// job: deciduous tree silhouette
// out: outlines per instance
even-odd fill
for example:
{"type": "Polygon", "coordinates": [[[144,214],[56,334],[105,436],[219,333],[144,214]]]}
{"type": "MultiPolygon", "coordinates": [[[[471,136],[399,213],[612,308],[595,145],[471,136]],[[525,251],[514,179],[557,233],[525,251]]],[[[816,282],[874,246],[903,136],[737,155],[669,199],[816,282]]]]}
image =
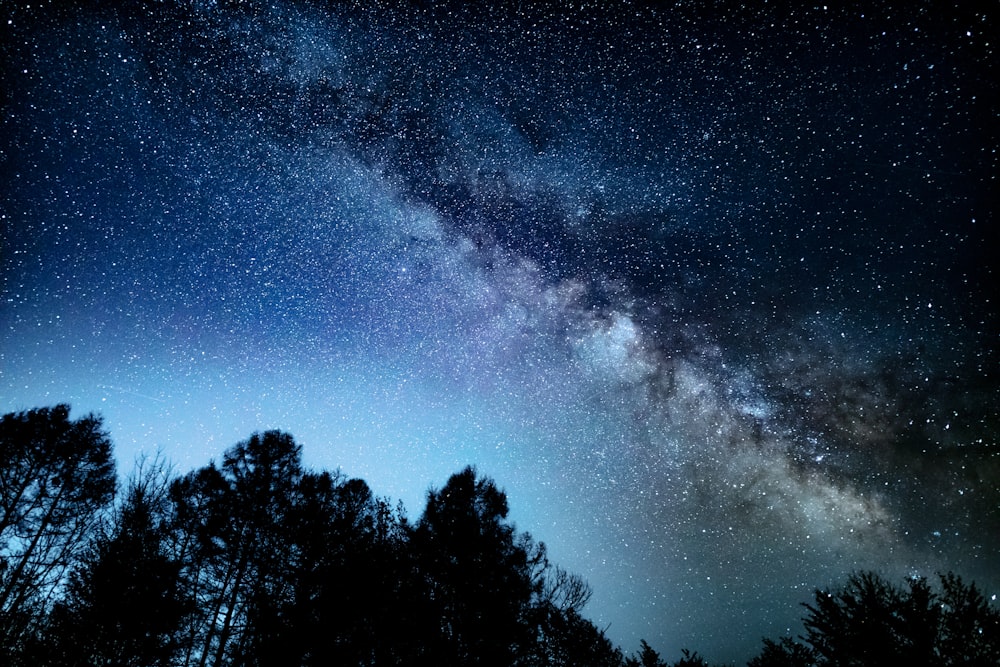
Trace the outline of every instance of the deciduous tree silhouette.
{"type": "Polygon", "coordinates": [[[549,567],[547,563],[542,573],[542,589],[540,598],[560,610],[574,610],[578,612],[584,608],[592,595],[592,590],[582,577],[568,572],[559,566],[549,567]]]}
{"type": "Polygon", "coordinates": [[[186,594],[198,602],[194,612],[181,629],[184,652],[180,663],[186,667],[202,664],[209,659],[204,650],[214,630],[214,620],[209,616],[220,599],[220,584],[216,577],[227,546],[221,538],[227,517],[220,509],[227,485],[216,465],[209,465],[173,481],[168,491],[171,502],[171,551],[174,558],[182,563],[182,585],[186,594]]]}
{"type": "Polygon", "coordinates": [[[451,477],[441,491],[430,491],[425,512],[416,526],[412,539],[420,575],[427,588],[425,601],[431,623],[425,627],[429,660],[452,665],[512,665],[533,641],[531,629],[526,617],[535,588],[532,580],[527,552],[517,544],[513,527],[505,521],[508,511],[506,497],[489,478],[478,478],[474,469],[469,467],[451,477]]]}
{"type": "Polygon", "coordinates": [[[872,572],[852,575],[845,587],[837,591],[816,593],[814,604],[807,604],[808,614],[804,621],[807,640],[824,663],[841,665],[856,664],[889,664],[899,644],[899,632],[902,597],[897,589],[872,572]]]}
{"type": "Polygon", "coordinates": [[[590,667],[621,667],[623,658],[620,650],[609,640],[605,634],[590,621],[582,617],[575,608],[560,609],[550,604],[545,604],[539,608],[538,635],[530,657],[524,664],[541,667],[559,667],[575,665],[586,665],[590,667]]]}
{"type": "Polygon", "coordinates": [[[942,658],[942,664],[952,666],[986,667],[997,664],[1000,653],[1000,610],[988,603],[975,584],[965,584],[957,574],[949,573],[940,575],[942,591],[938,600],[941,606],[941,615],[937,646],[938,655],[942,658]]]}
{"type": "Polygon", "coordinates": [[[897,664],[937,666],[965,665],[974,666],[994,666],[1000,652],[1000,612],[989,606],[974,585],[966,586],[956,575],[940,575],[942,593],[935,593],[924,578],[910,578],[903,589],[894,586],[874,573],[862,572],[851,576],[845,586],[835,591],[816,591],[814,604],[805,605],[809,612],[804,620],[806,631],[805,641],[813,651],[817,665],[856,665],[897,664]]]}
{"type": "Polygon", "coordinates": [[[162,467],[154,465],[130,480],[124,500],[105,529],[98,534],[70,579],[66,597],[54,606],[46,633],[46,649],[40,657],[51,666],[114,665],[124,667],[170,666],[178,650],[182,620],[192,609],[194,601],[183,597],[179,581],[180,564],[171,558],[166,549],[168,512],[165,477],[162,467]]]}
{"type": "MultiPolygon", "coordinates": [[[[299,500],[288,532],[291,542],[292,594],[283,610],[279,609],[281,634],[272,636],[272,645],[280,647],[288,665],[290,652],[297,654],[303,665],[354,664],[391,664],[407,654],[399,638],[400,623],[405,618],[407,597],[402,582],[405,572],[399,565],[404,544],[400,520],[384,500],[377,499],[364,481],[321,473],[304,475],[300,485],[299,500]]],[[[263,645],[251,653],[266,654],[269,649],[263,645]]]]}
{"type": "Polygon", "coordinates": [[[292,592],[289,555],[291,551],[287,532],[302,475],[299,447],[289,434],[271,431],[256,435],[226,451],[221,469],[212,464],[177,481],[170,490],[176,505],[175,522],[179,550],[183,555],[185,581],[190,594],[199,600],[200,612],[189,629],[191,646],[184,664],[221,666],[229,663],[245,664],[249,642],[254,635],[272,632],[270,609],[280,605],[292,592]]]}
{"type": "Polygon", "coordinates": [[[8,414],[0,420],[0,644],[16,654],[27,637],[34,632],[57,593],[65,573],[85,545],[99,513],[112,499],[116,483],[110,443],[99,418],[90,415],[74,421],[69,418],[69,405],[58,406],[8,414]]]}
{"type": "MultiPolygon", "coordinates": [[[[292,665],[494,665],[498,667],[666,667],[667,663],[643,640],[639,654],[627,659],[581,611],[591,594],[584,580],[550,564],[544,545],[509,524],[507,498],[494,482],[469,467],[450,477],[443,488],[429,492],[425,511],[415,526],[360,480],[302,469],[300,448],[289,435],[274,431],[258,434],[226,451],[221,466],[213,463],[170,482],[160,467],[132,478],[114,512],[103,512],[116,487],[109,442],[95,416],[71,422],[67,406],[5,415],[0,421],[0,661],[10,666],[157,665],[266,667],[292,665]]],[[[951,574],[941,575],[938,590],[918,577],[897,588],[871,572],[854,574],[841,589],[817,591],[804,619],[805,636],[767,641],[748,667],[812,667],[899,664],[933,667],[993,667],[1000,652],[1000,614],[976,587],[951,574]]],[[[688,650],[670,667],[703,667],[706,662],[688,650]]]]}

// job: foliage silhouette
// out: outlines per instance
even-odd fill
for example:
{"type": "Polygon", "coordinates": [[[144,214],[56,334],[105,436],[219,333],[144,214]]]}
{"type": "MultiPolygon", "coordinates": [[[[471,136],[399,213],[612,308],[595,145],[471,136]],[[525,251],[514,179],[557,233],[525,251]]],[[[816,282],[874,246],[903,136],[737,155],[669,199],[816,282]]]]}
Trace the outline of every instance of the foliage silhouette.
{"type": "Polygon", "coordinates": [[[955,575],[940,575],[942,594],[935,593],[925,578],[909,578],[905,588],[896,587],[873,572],[861,572],[851,576],[845,586],[835,591],[816,591],[813,604],[804,605],[809,612],[804,620],[806,644],[812,649],[817,665],[870,665],[900,662],[911,665],[945,666],[956,665],[996,665],[996,656],[1000,654],[1000,612],[988,606],[975,585],[967,586],[955,575]]]}
{"type": "Polygon", "coordinates": [[[682,658],[677,661],[672,663],[670,667],[708,667],[708,663],[696,652],[692,652],[688,649],[682,649],[682,658]]]}
{"type": "Polygon", "coordinates": [[[15,657],[38,630],[61,587],[65,574],[85,545],[100,513],[112,499],[116,483],[111,444],[99,418],[91,415],[75,420],[69,419],[69,405],[58,406],[8,414],[0,419],[0,646],[10,647],[15,657]]]}
{"type": "MultiPolygon", "coordinates": [[[[669,664],[646,642],[628,659],[581,611],[592,593],[584,580],[548,562],[546,546],[509,522],[506,494],[471,466],[451,476],[441,489],[429,491],[421,518],[411,524],[403,510],[376,496],[363,480],[303,468],[300,448],[290,435],[276,431],[255,434],[225,452],[221,461],[174,478],[159,464],[133,475],[111,513],[105,511],[116,485],[110,443],[96,416],[70,421],[68,405],[5,415],[0,423],[0,651],[10,665],[135,665],[200,667],[294,665],[480,665],[522,667],[696,667],[708,664],[699,654],[684,650],[679,660],[669,664]]],[[[870,572],[860,572],[836,590],[816,591],[803,619],[803,637],[767,640],[749,667],[790,667],[894,664],[986,667],[1000,655],[1000,612],[976,589],[953,574],[940,575],[937,589],[923,579],[909,579],[899,588],[870,572]]]]}
{"type": "Polygon", "coordinates": [[[812,649],[800,643],[796,642],[791,637],[782,637],[778,642],[766,638],[763,640],[764,646],[761,653],[748,662],[748,667],[808,667],[814,664],[815,654],[812,649]]]}
{"type": "Polygon", "coordinates": [[[629,667],[667,667],[665,661],[662,660],[660,654],[656,651],[643,639],[640,642],[640,650],[636,657],[629,660],[629,667]]]}
{"type": "Polygon", "coordinates": [[[474,468],[469,467],[451,477],[441,490],[429,492],[426,508],[412,535],[412,543],[421,580],[428,583],[424,604],[435,625],[424,630],[435,639],[431,645],[433,653],[425,656],[442,664],[461,665],[485,664],[510,665],[532,640],[524,615],[536,590],[526,550],[518,545],[513,527],[505,522],[508,512],[507,498],[490,479],[478,479],[474,468]]]}
{"type": "Polygon", "coordinates": [[[37,663],[63,666],[104,664],[137,667],[165,667],[172,664],[180,648],[176,630],[193,608],[193,601],[183,596],[180,584],[180,564],[171,557],[167,548],[169,511],[166,492],[166,479],[162,467],[155,466],[141,471],[128,485],[123,502],[109,522],[96,535],[71,577],[65,597],[54,605],[44,636],[44,650],[39,652],[37,663]]]}
{"type": "Polygon", "coordinates": [[[221,469],[213,463],[176,481],[170,491],[176,507],[174,524],[186,567],[183,573],[189,596],[199,600],[199,614],[188,629],[189,650],[184,663],[201,667],[231,664],[254,664],[252,644],[273,634],[277,620],[273,612],[284,603],[291,590],[287,555],[293,551],[288,530],[302,475],[299,447],[289,435],[271,431],[255,435],[225,452],[221,469]]]}

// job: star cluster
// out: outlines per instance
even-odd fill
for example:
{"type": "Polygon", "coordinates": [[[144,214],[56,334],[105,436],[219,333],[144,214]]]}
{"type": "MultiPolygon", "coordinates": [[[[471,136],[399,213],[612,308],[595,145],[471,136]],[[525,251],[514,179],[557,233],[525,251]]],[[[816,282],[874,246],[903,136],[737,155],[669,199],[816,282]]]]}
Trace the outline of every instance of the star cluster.
{"type": "Polygon", "coordinates": [[[798,603],[855,569],[878,569],[891,578],[953,569],[995,591],[1000,554],[996,277],[997,106],[995,16],[916,2],[874,10],[856,5],[781,7],[755,2],[725,13],[687,2],[656,11],[627,3],[516,10],[459,3],[372,8],[288,1],[273,3],[172,2],[67,12],[41,2],[3,10],[0,406],[6,411],[64,402],[103,414],[125,468],[136,455],[161,451],[181,470],[201,465],[256,429],[281,428],[296,435],[311,466],[343,469],[419,513],[426,490],[470,462],[507,488],[517,525],[547,543],[553,559],[592,583],[591,617],[629,652],[644,638],[667,657],[688,645],[714,660],[745,660],[763,637],[797,632],[798,603]]]}

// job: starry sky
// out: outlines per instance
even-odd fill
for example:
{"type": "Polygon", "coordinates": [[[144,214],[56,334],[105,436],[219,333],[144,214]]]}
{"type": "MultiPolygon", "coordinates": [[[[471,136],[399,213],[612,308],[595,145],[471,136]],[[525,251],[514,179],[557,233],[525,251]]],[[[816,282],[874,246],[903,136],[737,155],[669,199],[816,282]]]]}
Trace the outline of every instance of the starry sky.
{"type": "Polygon", "coordinates": [[[168,0],[115,11],[100,3],[0,2],[0,411],[70,403],[76,415],[102,413],[124,473],[138,456],[160,453],[181,472],[204,464],[257,429],[286,429],[303,445],[305,464],[357,476],[419,517],[427,490],[471,462],[507,491],[515,523],[548,545],[552,559],[592,584],[589,616],[630,654],[643,637],[669,660],[688,646],[713,661],[743,661],[758,651],[761,637],[800,633],[801,602],[857,569],[875,569],[894,580],[951,569],[1000,594],[1000,352],[996,292],[998,136],[997,9],[943,9],[943,3],[744,3],[740,10],[684,1],[655,11],[634,3],[565,3],[549,9],[480,8],[477,3],[191,2],[168,0]]]}

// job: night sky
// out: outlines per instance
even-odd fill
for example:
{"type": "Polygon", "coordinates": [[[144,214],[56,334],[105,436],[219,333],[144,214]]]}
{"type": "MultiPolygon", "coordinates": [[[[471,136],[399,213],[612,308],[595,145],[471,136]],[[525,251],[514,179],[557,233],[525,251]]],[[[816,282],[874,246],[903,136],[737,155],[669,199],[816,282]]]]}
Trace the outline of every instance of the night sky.
{"type": "Polygon", "coordinates": [[[899,8],[755,2],[727,13],[692,2],[654,11],[629,3],[566,3],[557,10],[485,10],[462,3],[419,3],[364,10],[330,2],[154,2],[130,11],[19,2],[0,3],[0,223],[0,411],[70,403],[75,415],[101,413],[125,475],[138,455],[162,453],[180,473],[204,464],[258,429],[285,429],[303,446],[306,465],[356,475],[418,517],[427,491],[470,463],[506,489],[517,526],[547,544],[553,561],[583,576],[595,589],[588,615],[630,654],[643,637],[668,660],[688,646],[713,661],[743,661],[758,651],[761,638],[800,633],[801,602],[857,569],[875,569],[894,581],[951,569],[1000,595],[1000,324],[997,311],[998,10],[942,9],[947,3],[905,2],[899,8]]]}

